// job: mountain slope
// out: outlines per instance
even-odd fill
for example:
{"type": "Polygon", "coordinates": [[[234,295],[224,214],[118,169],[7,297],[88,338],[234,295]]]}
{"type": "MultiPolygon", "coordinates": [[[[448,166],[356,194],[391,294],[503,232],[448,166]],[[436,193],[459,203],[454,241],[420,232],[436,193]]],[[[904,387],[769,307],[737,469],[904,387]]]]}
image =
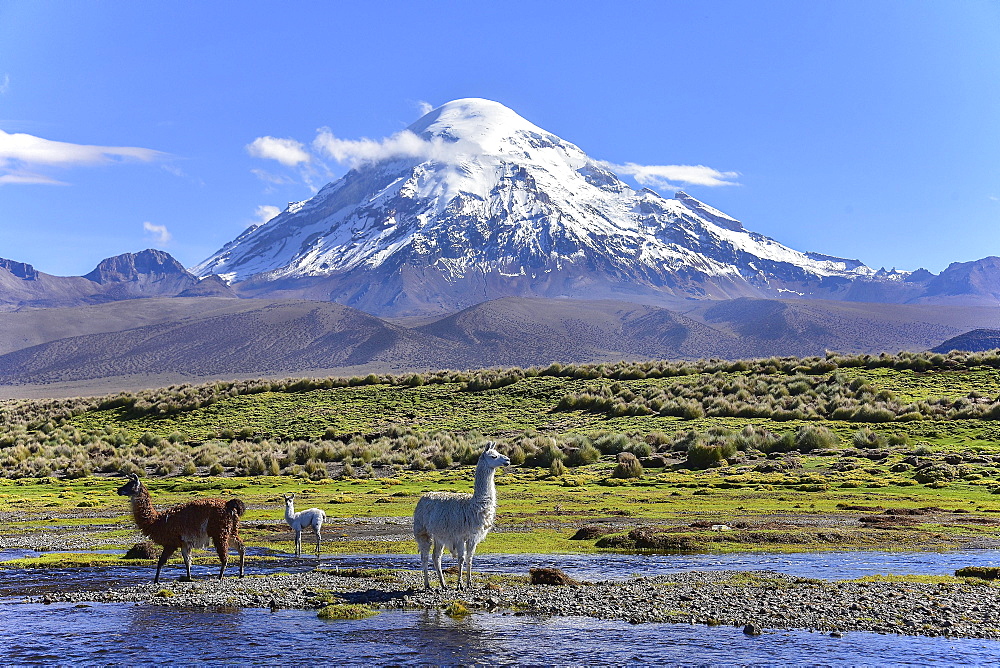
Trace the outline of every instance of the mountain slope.
{"type": "Polygon", "coordinates": [[[0,386],[47,385],[31,391],[40,396],[112,391],[123,387],[160,386],[199,379],[299,375],[348,375],[443,368],[474,368],[504,365],[532,366],[560,362],[596,362],[622,359],[723,357],[729,359],[778,355],[822,355],[826,351],[878,353],[884,351],[925,350],[937,342],[976,327],[1000,328],[999,309],[963,306],[885,305],[820,301],[739,299],[691,305],[686,313],[626,302],[506,298],[484,303],[418,327],[405,328],[338,304],[292,300],[243,300],[203,297],[199,298],[155,298],[68,309],[42,309],[0,314],[0,336],[9,337],[0,357],[0,386]]]}
{"type": "Polygon", "coordinates": [[[187,378],[279,374],[367,365],[388,369],[446,367],[455,356],[455,345],[420,336],[354,309],[335,304],[300,301],[241,301],[231,302],[233,307],[129,329],[73,336],[22,349],[0,356],[0,384],[39,384],[136,375],[176,374],[187,378]]]}
{"type": "Polygon", "coordinates": [[[192,270],[196,275],[221,274],[244,295],[297,295],[336,301],[382,315],[448,312],[502,296],[683,299],[773,295],[788,293],[831,295],[846,289],[853,280],[871,278],[875,273],[859,262],[795,251],[743,228],[740,222],[685,194],[668,199],[648,189],[633,190],[607,168],[574,145],[535,126],[502,105],[483,99],[453,101],[425,115],[400,135],[399,150],[379,161],[361,164],[305,202],[297,203],[264,225],[252,227],[192,270]]]}
{"type": "Polygon", "coordinates": [[[907,350],[925,350],[937,342],[973,327],[1000,326],[1000,310],[993,308],[912,304],[882,304],[817,300],[767,300],[742,298],[734,300],[697,304],[686,314],[722,331],[732,333],[741,340],[746,356],[790,355],[795,356],[822,355],[825,351],[874,353],[907,350]]]}
{"type": "Polygon", "coordinates": [[[92,271],[85,276],[71,277],[54,276],[36,270],[32,265],[0,258],[0,311],[24,308],[42,308],[69,307],[129,299],[177,295],[198,285],[200,280],[190,273],[168,253],[153,249],[148,249],[137,253],[128,253],[105,259],[92,271]]]}
{"type": "Polygon", "coordinates": [[[702,323],[665,309],[626,302],[530,299],[509,297],[479,304],[415,330],[477,350],[476,366],[545,364],[551,361],[584,362],[626,358],[695,358],[714,355],[728,357],[737,356],[742,347],[737,337],[717,331],[702,323]]]}
{"type": "Polygon", "coordinates": [[[1000,348],[1000,329],[976,329],[951,338],[932,348],[930,352],[945,353],[955,350],[974,352],[980,352],[1000,348]]]}

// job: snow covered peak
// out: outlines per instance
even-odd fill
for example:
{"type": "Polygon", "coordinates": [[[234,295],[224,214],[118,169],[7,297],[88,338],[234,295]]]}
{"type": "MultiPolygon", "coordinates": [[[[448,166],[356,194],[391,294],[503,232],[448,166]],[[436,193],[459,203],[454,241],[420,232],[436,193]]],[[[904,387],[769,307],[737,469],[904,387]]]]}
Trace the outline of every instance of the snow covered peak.
{"type": "MultiPolygon", "coordinates": [[[[428,300],[449,309],[508,294],[544,296],[593,296],[597,285],[607,293],[662,293],[703,298],[779,294],[832,277],[850,280],[868,270],[833,258],[808,256],[745,229],[738,220],[680,191],[672,200],[647,189],[636,190],[621,180],[608,164],[588,157],[580,148],[536,126],[500,103],[474,97],[447,102],[386,141],[365,143],[366,152],[343,177],[321,189],[312,199],[288,209],[261,227],[248,230],[192,270],[198,275],[219,274],[237,283],[249,280],[257,292],[284,281],[324,285],[315,294],[377,313],[398,312],[428,300]]],[[[350,144],[329,136],[332,150],[350,144]]]]}
{"type": "Polygon", "coordinates": [[[465,98],[449,102],[429,112],[409,126],[408,130],[426,139],[438,137],[454,141],[466,140],[475,142],[486,150],[498,147],[502,141],[521,133],[549,134],[520,116],[512,110],[500,103],[480,98],[465,98]]]}

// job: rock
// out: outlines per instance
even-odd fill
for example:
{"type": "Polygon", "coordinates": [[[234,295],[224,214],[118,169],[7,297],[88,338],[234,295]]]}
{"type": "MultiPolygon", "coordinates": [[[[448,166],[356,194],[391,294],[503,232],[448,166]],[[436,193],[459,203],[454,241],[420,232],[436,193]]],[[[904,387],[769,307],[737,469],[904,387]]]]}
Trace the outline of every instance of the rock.
{"type": "Polygon", "coordinates": [[[829,635],[830,637],[835,638],[842,638],[843,634],[839,631],[832,631],[829,635]]]}
{"type": "Polygon", "coordinates": [[[581,583],[568,576],[558,568],[530,568],[530,583],[534,585],[580,585],[581,583]]]}
{"type": "Polygon", "coordinates": [[[702,544],[697,538],[687,535],[659,531],[653,527],[638,527],[628,533],[627,536],[611,535],[603,537],[597,541],[596,546],[623,549],[680,550],[695,550],[700,548],[702,544]]]}
{"type": "Polygon", "coordinates": [[[570,537],[570,540],[590,540],[598,538],[613,532],[612,530],[604,527],[591,525],[579,528],[574,535],[570,537]]]}
{"type": "Polygon", "coordinates": [[[123,557],[123,559],[150,560],[157,560],[161,554],[161,548],[151,541],[146,541],[134,545],[129,549],[123,557]]]}
{"type": "Polygon", "coordinates": [[[743,628],[743,633],[749,636],[761,636],[762,632],[761,628],[757,625],[753,623],[749,623],[743,628]]]}

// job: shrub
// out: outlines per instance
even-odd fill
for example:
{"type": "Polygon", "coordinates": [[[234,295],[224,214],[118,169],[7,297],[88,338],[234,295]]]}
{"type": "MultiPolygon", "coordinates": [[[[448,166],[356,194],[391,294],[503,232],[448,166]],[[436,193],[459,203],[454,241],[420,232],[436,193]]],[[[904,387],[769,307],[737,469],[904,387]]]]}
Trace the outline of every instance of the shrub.
{"type": "Polygon", "coordinates": [[[600,460],[601,454],[599,450],[588,441],[575,448],[570,450],[567,456],[567,463],[574,467],[594,463],[600,460]]]}
{"type": "Polygon", "coordinates": [[[826,449],[835,447],[840,444],[840,440],[836,433],[825,427],[817,425],[803,425],[796,430],[795,437],[795,445],[797,450],[804,453],[819,449],[826,449]]]}
{"type": "Polygon", "coordinates": [[[629,452],[623,452],[618,454],[617,459],[617,464],[612,474],[612,478],[625,479],[641,478],[643,474],[643,468],[637,457],[633,454],[629,452]]]}
{"type": "Polygon", "coordinates": [[[566,472],[566,467],[562,460],[563,459],[554,459],[550,466],[550,474],[554,477],[558,477],[564,475],[566,472]]]}
{"type": "Polygon", "coordinates": [[[630,440],[627,435],[619,433],[610,433],[600,435],[594,439],[593,444],[603,455],[616,455],[628,449],[631,444],[630,440]]]}
{"type": "Polygon", "coordinates": [[[855,447],[862,449],[875,449],[887,447],[888,442],[885,436],[873,431],[867,427],[863,427],[855,432],[852,441],[855,447]]]}

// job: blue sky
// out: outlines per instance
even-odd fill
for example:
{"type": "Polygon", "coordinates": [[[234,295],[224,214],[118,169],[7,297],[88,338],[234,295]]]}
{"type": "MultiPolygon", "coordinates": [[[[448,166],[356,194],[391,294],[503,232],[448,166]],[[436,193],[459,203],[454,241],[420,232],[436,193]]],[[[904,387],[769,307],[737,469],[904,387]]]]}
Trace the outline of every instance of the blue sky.
{"type": "Polygon", "coordinates": [[[32,263],[41,271],[59,275],[83,275],[105,257],[149,247],[163,248],[191,267],[232,239],[268,209],[310,197],[314,188],[347,170],[333,161],[311,172],[253,155],[248,148],[259,137],[289,138],[308,145],[323,127],[343,139],[384,138],[416,120],[424,107],[463,97],[493,98],[597,158],[616,164],[705,166],[728,174],[729,185],[683,185],[689,193],[743,221],[745,226],[799,250],[857,258],[869,265],[939,271],[950,263],[1000,254],[1000,1],[852,1],[470,2],[28,2],[0,0],[0,257],[32,263]]]}

